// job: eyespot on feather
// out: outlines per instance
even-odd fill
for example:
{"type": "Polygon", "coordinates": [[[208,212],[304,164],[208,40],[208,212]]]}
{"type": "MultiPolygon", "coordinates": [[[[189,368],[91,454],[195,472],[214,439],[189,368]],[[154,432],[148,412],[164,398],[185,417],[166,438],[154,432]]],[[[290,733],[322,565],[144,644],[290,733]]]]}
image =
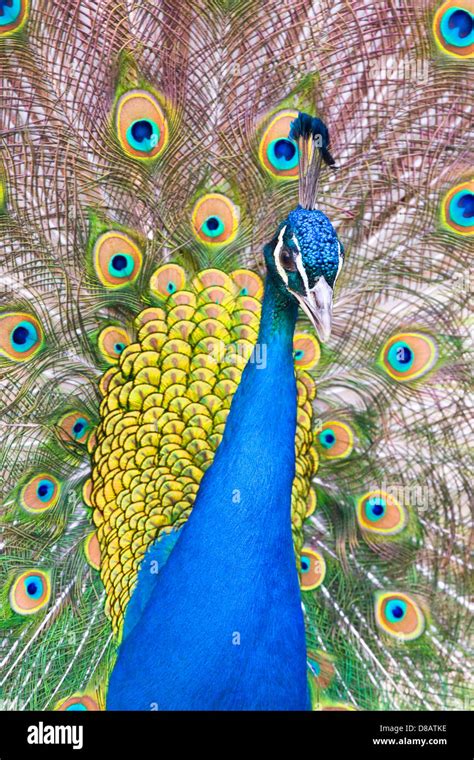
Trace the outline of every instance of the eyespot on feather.
{"type": "Polygon", "coordinates": [[[36,318],[29,314],[21,312],[0,313],[0,355],[4,356],[12,361],[21,362],[27,361],[37,354],[43,344],[43,332],[40,323],[36,318]]]}
{"type": "Polygon", "coordinates": [[[313,550],[307,548],[303,548],[300,559],[301,563],[300,586],[303,591],[309,591],[317,588],[323,583],[326,572],[326,564],[322,554],[313,550]]]}
{"type": "Polygon", "coordinates": [[[470,58],[474,56],[474,16],[472,3],[461,0],[449,0],[440,5],[434,16],[433,23],[433,32],[437,45],[444,53],[457,58],[470,58]]]}
{"type": "Polygon", "coordinates": [[[392,336],[385,344],[382,350],[381,357],[382,366],[391,378],[400,382],[412,381],[421,377],[430,371],[436,363],[438,356],[437,346],[432,338],[428,335],[416,332],[407,332],[392,336]]]}
{"type": "Polygon", "coordinates": [[[86,538],[84,542],[84,552],[87,560],[90,566],[97,570],[100,570],[101,564],[101,554],[100,547],[96,531],[92,531],[86,538]]]}
{"type": "Polygon", "coordinates": [[[400,532],[406,527],[408,520],[408,515],[405,509],[395,498],[385,491],[375,490],[367,493],[358,500],[357,507],[357,517],[360,527],[365,531],[385,535],[394,535],[400,532]]]}
{"type": "Polygon", "coordinates": [[[291,123],[298,115],[298,111],[292,110],[284,110],[275,115],[268,124],[262,137],[259,148],[259,158],[262,165],[274,178],[281,179],[294,180],[298,178],[298,157],[299,153],[297,142],[289,138],[291,123]]]}
{"type": "Polygon", "coordinates": [[[198,200],[192,212],[192,225],[193,231],[198,240],[211,246],[222,245],[231,242],[236,236],[238,228],[239,218],[237,207],[230,199],[220,193],[210,193],[198,200]]]}
{"type": "Polygon", "coordinates": [[[20,502],[22,507],[28,512],[37,514],[46,511],[51,508],[57,503],[60,492],[60,482],[53,476],[46,473],[42,473],[35,476],[24,485],[20,493],[20,502]]]}
{"type": "Polygon", "coordinates": [[[51,593],[51,586],[49,573],[36,569],[31,569],[20,574],[12,584],[9,597],[11,606],[14,611],[21,615],[27,615],[34,614],[47,605],[50,599],[51,593]]]}
{"type": "Polygon", "coordinates": [[[112,231],[101,234],[95,244],[93,252],[93,259],[95,271],[101,283],[108,288],[118,288],[123,287],[134,281],[139,275],[142,264],[142,254],[135,242],[126,234],[116,231],[112,231]]]}
{"type": "Polygon", "coordinates": [[[162,109],[156,97],[147,91],[138,89],[126,92],[118,101],[116,111],[116,131],[121,146],[127,155],[140,160],[153,159],[159,156],[166,146],[168,139],[168,125],[162,109]]]}
{"type": "Polygon", "coordinates": [[[426,623],[424,615],[419,606],[411,596],[402,592],[377,592],[375,602],[375,617],[377,624],[382,631],[393,637],[404,641],[408,641],[416,639],[424,632],[426,623]]]}
{"type": "Polygon", "coordinates": [[[101,331],[98,338],[98,346],[101,353],[105,360],[110,363],[117,363],[123,350],[132,342],[127,332],[123,328],[112,326],[108,326],[101,331]]]}
{"type": "Polygon", "coordinates": [[[354,437],[353,432],[348,424],[335,420],[328,420],[323,424],[321,429],[317,435],[318,449],[324,459],[342,459],[348,457],[351,453],[353,449],[354,437]]]}
{"type": "Polygon", "coordinates": [[[448,229],[464,236],[472,236],[474,232],[474,181],[464,182],[457,185],[450,190],[443,199],[442,208],[442,222],[448,229]]]}
{"type": "Polygon", "coordinates": [[[0,37],[9,35],[20,30],[24,25],[27,19],[29,11],[29,0],[9,0],[8,5],[4,0],[1,4],[2,8],[2,13],[0,17],[0,37]]]}
{"type": "Polygon", "coordinates": [[[153,294],[161,298],[167,298],[184,289],[186,282],[186,275],[184,269],[180,266],[176,264],[165,264],[157,269],[153,274],[150,280],[150,289],[153,294]]]}
{"type": "Polygon", "coordinates": [[[59,702],[54,709],[57,711],[99,711],[100,709],[96,700],[91,697],[90,695],[78,694],[59,702]]]}
{"type": "Polygon", "coordinates": [[[309,334],[299,333],[295,333],[293,341],[293,353],[295,366],[300,369],[309,370],[315,367],[319,362],[321,353],[319,343],[315,337],[309,334]]]}
{"type": "Polygon", "coordinates": [[[71,412],[60,419],[58,424],[59,428],[59,434],[62,440],[69,442],[86,443],[87,440],[91,431],[91,424],[89,418],[80,412],[71,412]]]}

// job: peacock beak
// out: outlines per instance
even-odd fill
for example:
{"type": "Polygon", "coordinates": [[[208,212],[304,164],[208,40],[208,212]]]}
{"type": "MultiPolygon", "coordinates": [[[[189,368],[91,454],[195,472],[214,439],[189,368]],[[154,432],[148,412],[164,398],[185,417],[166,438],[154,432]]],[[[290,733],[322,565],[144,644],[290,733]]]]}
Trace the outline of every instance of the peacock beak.
{"type": "Polygon", "coordinates": [[[329,338],[331,333],[332,317],[333,290],[322,275],[314,287],[304,295],[294,293],[303,311],[307,314],[317,333],[319,338],[322,342],[326,342],[329,338]]]}

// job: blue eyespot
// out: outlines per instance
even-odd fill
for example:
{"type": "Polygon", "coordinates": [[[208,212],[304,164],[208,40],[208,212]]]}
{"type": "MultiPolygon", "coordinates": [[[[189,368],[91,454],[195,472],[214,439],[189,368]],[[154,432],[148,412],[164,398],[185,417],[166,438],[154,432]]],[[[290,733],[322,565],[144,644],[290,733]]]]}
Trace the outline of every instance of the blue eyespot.
{"type": "Polygon", "coordinates": [[[220,246],[233,240],[237,233],[239,221],[238,209],[230,199],[219,193],[208,193],[200,198],[195,204],[191,216],[191,223],[193,231],[197,238],[207,244],[220,246]]]}
{"type": "Polygon", "coordinates": [[[449,211],[452,221],[463,227],[473,227],[474,209],[474,194],[465,189],[464,189],[454,195],[449,204],[449,211]]]}
{"type": "Polygon", "coordinates": [[[331,449],[335,445],[336,441],[336,436],[334,432],[331,428],[327,428],[318,434],[320,435],[318,436],[320,444],[326,449],[331,449]]]}
{"type": "Polygon", "coordinates": [[[54,493],[55,489],[55,484],[52,480],[46,479],[41,479],[38,484],[36,493],[41,502],[45,502],[49,501],[52,497],[54,493]]]}
{"type": "Polygon", "coordinates": [[[22,321],[17,324],[10,334],[10,338],[11,344],[15,351],[20,352],[25,352],[31,349],[39,340],[38,332],[33,324],[27,321],[22,321]]]}
{"type": "Polygon", "coordinates": [[[277,138],[269,143],[267,150],[267,157],[272,166],[278,170],[287,170],[295,168],[298,164],[298,147],[296,142],[288,138],[277,138]]]}
{"type": "Polygon", "coordinates": [[[374,497],[367,500],[365,508],[366,516],[370,521],[377,521],[384,517],[386,513],[387,507],[386,501],[380,497],[374,497]]]}
{"type": "Polygon", "coordinates": [[[440,30],[443,37],[446,42],[457,47],[467,47],[473,43],[473,38],[474,16],[466,10],[458,7],[452,7],[443,16],[440,23],[440,30]]]}
{"type": "Polygon", "coordinates": [[[114,345],[114,349],[117,354],[119,354],[124,350],[125,346],[125,344],[123,343],[115,343],[114,345]]]}
{"type": "Polygon", "coordinates": [[[170,281],[166,286],[166,289],[168,293],[173,294],[177,289],[176,285],[174,282],[170,281]]]}
{"type": "Polygon", "coordinates": [[[413,364],[414,360],[414,352],[406,342],[402,341],[397,341],[393,343],[388,352],[388,361],[392,368],[400,372],[404,372],[409,370],[413,364]]]}
{"type": "Polygon", "coordinates": [[[38,599],[42,596],[44,589],[43,581],[40,576],[35,575],[31,575],[24,579],[24,586],[27,596],[32,599],[38,599]]]}
{"type": "Polygon", "coordinates": [[[43,473],[30,478],[23,487],[19,495],[20,504],[27,512],[34,513],[41,513],[54,506],[58,499],[61,487],[59,481],[51,475],[43,473]]]}
{"type": "Polygon", "coordinates": [[[72,435],[75,440],[82,438],[89,427],[89,422],[84,418],[78,418],[74,423],[72,430],[72,435]]]}
{"type": "Polygon", "coordinates": [[[51,593],[51,586],[48,573],[42,571],[38,569],[31,569],[20,574],[16,579],[10,588],[9,599],[10,605],[14,612],[20,615],[27,615],[34,614],[47,605],[49,601],[51,593]]]}
{"type": "Polygon", "coordinates": [[[87,708],[82,704],[78,702],[76,702],[66,707],[65,711],[87,711],[87,708]]]}
{"type": "Polygon", "coordinates": [[[115,277],[129,277],[133,272],[135,265],[134,259],[131,255],[123,253],[116,253],[111,257],[108,268],[110,274],[115,277]]]}
{"type": "Polygon", "coordinates": [[[0,0],[0,28],[3,26],[7,26],[16,22],[20,16],[22,9],[22,0],[0,0]]]}
{"type": "Polygon", "coordinates": [[[158,125],[150,119],[140,119],[135,121],[128,127],[126,135],[129,145],[134,149],[141,152],[147,153],[153,150],[157,145],[160,139],[160,131],[158,125]]]}
{"type": "Polygon", "coordinates": [[[301,572],[304,573],[308,572],[310,568],[310,562],[308,558],[302,555],[301,560],[301,572]]]}
{"type": "Polygon", "coordinates": [[[406,614],[407,610],[407,604],[404,600],[398,599],[392,599],[386,604],[385,613],[387,618],[389,622],[394,623],[401,622],[404,618],[406,614]]]}
{"type": "Polygon", "coordinates": [[[219,236],[223,233],[225,228],[222,220],[217,216],[213,215],[206,218],[202,225],[201,229],[204,234],[209,237],[214,238],[219,236]]]}

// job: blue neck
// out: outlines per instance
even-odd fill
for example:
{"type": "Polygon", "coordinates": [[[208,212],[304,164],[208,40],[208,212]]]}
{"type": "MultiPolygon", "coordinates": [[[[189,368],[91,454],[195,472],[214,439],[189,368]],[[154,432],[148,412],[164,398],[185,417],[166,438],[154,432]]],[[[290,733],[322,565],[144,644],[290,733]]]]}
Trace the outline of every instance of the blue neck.
{"type": "MultiPolygon", "coordinates": [[[[235,488],[234,499],[242,495],[242,490],[252,495],[247,504],[240,500],[241,508],[238,512],[239,526],[235,522],[236,515],[228,515],[229,521],[238,534],[238,539],[246,543],[250,540],[264,550],[260,541],[274,533],[290,533],[290,498],[295,466],[296,392],[293,353],[293,337],[297,314],[297,303],[289,303],[285,294],[276,287],[271,277],[267,275],[257,344],[245,368],[228,416],[223,439],[210,469],[205,478],[205,490],[217,487],[224,467],[232,473],[231,483],[235,488]],[[240,472],[245,482],[239,484],[240,472]],[[261,498],[262,488],[266,497],[261,498]],[[276,500],[270,497],[278,494],[276,500]]],[[[218,510],[220,520],[223,514],[217,500],[202,498],[204,508],[218,510]]]]}
{"type": "Polygon", "coordinates": [[[282,340],[287,351],[287,357],[290,361],[293,371],[293,355],[292,344],[298,309],[295,299],[289,300],[288,296],[274,281],[273,276],[266,275],[265,288],[259,332],[258,343],[270,342],[282,340]]]}
{"type": "MultiPolygon", "coordinates": [[[[148,601],[135,626],[123,643],[109,686],[108,707],[114,709],[148,709],[148,702],[157,702],[160,709],[305,709],[307,705],[305,638],[298,579],[291,532],[291,492],[295,469],[296,390],[292,346],[297,309],[267,276],[257,350],[247,364],[232,403],[221,443],[210,468],[203,477],[192,513],[166,564],[157,576],[148,601]]],[[[140,594],[140,577],[135,594],[140,594]]]]}
{"type": "Polygon", "coordinates": [[[234,556],[241,550],[248,556],[251,547],[254,552],[252,560],[261,570],[267,561],[276,561],[270,557],[283,540],[288,547],[292,546],[291,527],[291,492],[295,469],[295,441],[297,402],[293,352],[293,337],[297,314],[297,304],[291,303],[275,286],[271,277],[267,276],[257,345],[244,370],[229,413],[222,441],[217,451],[212,465],[203,478],[186,534],[195,541],[198,530],[209,551],[211,549],[208,530],[212,529],[214,541],[219,544],[218,554],[224,542],[233,547],[234,556]]]}

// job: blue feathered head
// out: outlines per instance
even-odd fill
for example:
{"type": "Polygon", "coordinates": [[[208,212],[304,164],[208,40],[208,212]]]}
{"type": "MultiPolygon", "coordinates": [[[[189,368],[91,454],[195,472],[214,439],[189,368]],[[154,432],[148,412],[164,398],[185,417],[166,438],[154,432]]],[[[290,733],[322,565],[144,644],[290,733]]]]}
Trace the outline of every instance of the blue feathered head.
{"type": "Polygon", "coordinates": [[[321,340],[327,340],[331,330],[333,289],[343,263],[343,248],[331,223],[324,213],[316,209],[316,199],[319,177],[322,164],[333,166],[334,161],[329,151],[329,133],[323,122],[306,114],[301,113],[292,123],[289,137],[298,144],[299,166],[299,204],[280,226],[272,251],[275,268],[288,292],[294,296],[313,324],[321,340]]]}

